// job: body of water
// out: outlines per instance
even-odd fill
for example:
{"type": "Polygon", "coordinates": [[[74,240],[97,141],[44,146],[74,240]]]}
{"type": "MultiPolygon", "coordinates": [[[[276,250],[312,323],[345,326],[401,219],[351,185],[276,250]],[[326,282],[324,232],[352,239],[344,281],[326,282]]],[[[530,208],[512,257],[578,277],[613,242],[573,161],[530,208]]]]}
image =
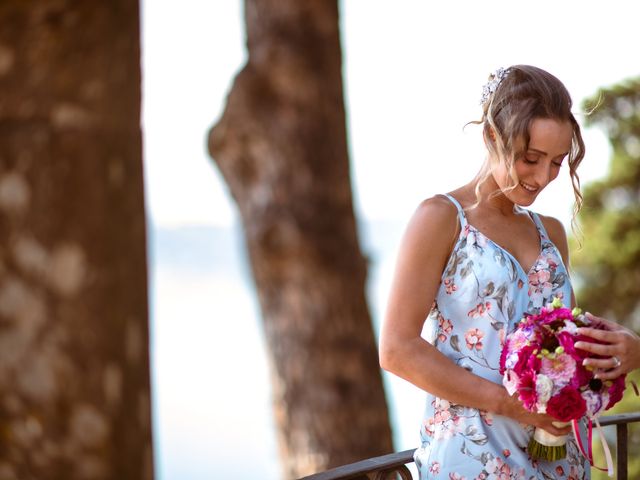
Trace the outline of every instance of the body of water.
{"type": "MultiPolygon", "coordinates": [[[[240,228],[182,227],[173,229],[152,227],[149,238],[151,274],[152,358],[154,394],[154,428],[157,475],[162,480],[248,479],[276,480],[280,478],[276,440],[272,416],[268,366],[258,306],[244,251],[240,228]]],[[[385,302],[397,248],[404,225],[373,221],[360,226],[363,248],[370,260],[368,293],[376,334],[385,302]]],[[[384,374],[390,407],[396,450],[417,447],[423,394],[408,383],[384,374]]]]}

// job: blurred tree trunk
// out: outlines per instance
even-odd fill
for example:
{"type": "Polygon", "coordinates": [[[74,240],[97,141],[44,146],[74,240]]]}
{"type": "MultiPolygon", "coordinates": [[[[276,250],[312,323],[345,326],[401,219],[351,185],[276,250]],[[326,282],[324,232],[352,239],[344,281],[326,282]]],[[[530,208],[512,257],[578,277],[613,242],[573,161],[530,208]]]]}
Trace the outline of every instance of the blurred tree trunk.
{"type": "Polygon", "coordinates": [[[0,10],[0,479],[15,479],[149,479],[153,477],[151,445],[145,240],[140,121],[140,78],[139,17],[137,1],[88,2],[80,0],[2,0],[0,10]]]}
{"type": "Polygon", "coordinates": [[[251,263],[261,305],[271,362],[276,421],[286,477],[294,477],[392,451],[391,434],[372,327],[365,297],[366,263],[359,248],[352,203],[343,98],[338,10],[336,0],[247,0],[245,4],[249,60],[236,79],[223,116],[210,133],[209,147],[240,209],[251,263]]]}

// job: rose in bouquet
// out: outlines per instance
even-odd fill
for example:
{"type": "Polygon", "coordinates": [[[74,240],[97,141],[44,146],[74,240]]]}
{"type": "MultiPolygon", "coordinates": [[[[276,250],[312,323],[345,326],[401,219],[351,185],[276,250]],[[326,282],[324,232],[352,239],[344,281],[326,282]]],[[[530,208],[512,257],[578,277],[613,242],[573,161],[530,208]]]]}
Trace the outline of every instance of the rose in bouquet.
{"type": "MultiPolygon", "coordinates": [[[[558,427],[573,421],[575,434],[577,434],[577,420],[585,416],[593,420],[603,411],[610,408],[622,398],[626,378],[622,376],[612,381],[603,381],[596,378],[592,369],[583,365],[583,360],[588,356],[597,356],[575,348],[574,344],[579,340],[594,341],[576,333],[577,328],[584,326],[604,329],[603,325],[590,324],[578,308],[571,310],[564,307],[558,298],[541,310],[539,314],[527,314],[505,340],[500,362],[500,372],[503,376],[503,382],[510,395],[517,394],[525,409],[532,412],[545,413],[558,420],[558,427]]],[[[566,436],[559,437],[537,428],[528,446],[528,452],[533,457],[553,461],[566,456],[566,436]]]]}

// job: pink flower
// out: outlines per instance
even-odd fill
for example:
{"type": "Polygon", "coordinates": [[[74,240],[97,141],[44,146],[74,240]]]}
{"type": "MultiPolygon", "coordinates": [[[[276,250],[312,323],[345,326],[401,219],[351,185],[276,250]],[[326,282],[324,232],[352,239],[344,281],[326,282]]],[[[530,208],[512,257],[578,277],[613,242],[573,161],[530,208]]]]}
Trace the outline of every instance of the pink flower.
{"type": "Polygon", "coordinates": [[[438,340],[441,342],[445,342],[448,335],[453,331],[453,326],[450,320],[446,319],[440,314],[438,316],[439,327],[438,340]]]}
{"type": "Polygon", "coordinates": [[[436,475],[440,473],[440,469],[441,467],[439,462],[435,461],[433,462],[432,462],[429,468],[429,472],[434,474],[436,475]]]}
{"type": "Polygon", "coordinates": [[[446,294],[450,295],[454,292],[457,291],[458,287],[455,284],[451,278],[448,278],[444,280],[445,290],[446,294]]]}
{"type": "Polygon", "coordinates": [[[489,426],[493,425],[493,417],[491,413],[491,412],[480,410],[480,416],[483,421],[489,426]]]}
{"type": "Polygon", "coordinates": [[[538,281],[537,271],[536,273],[535,271],[530,273],[529,272],[528,278],[529,284],[533,285],[537,285],[538,281]]]}
{"type": "Polygon", "coordinates": [[[550,275],[551,275],[549,270],[544,269],[537,272],[537,280],[538,284],[544,284],[548,283],[550,279],[550,275]]]}
{"type": "Polygon", "coordinates": [[[546,356],[542,358],[541,367],[541,373],[545,374],[555,382],[553,383],[560,383],[564,385],[568,384],[572,379],[576,371],[576,362],[570,355],[562,353],[564,354],[558,354],[551,358],[546,356]]]}
{"type": "Polygon", "coordinates": [[[480,330],[476,328],[471,328],[466,332],[465,337],[466,344],[468,349],[472,350],[474,349],[479,351],[483,348],[482,339],[484,337],[484,333],[480,330]]]}
{"type": "Polygon", "coordinates": [[[434,420],[433,418],[429,418],[429,419],[425,421],[423,425],[425,430],[425,432],[428,436],[433,437],[435,432],[435,428],[434,420]]]}
{"type": "Polygon", "coordinates": [[[456,472],[453,472],[449,474],[449,479],[452,480],[466,480],[466,477],[456,472]]]}
{"type": "Polygon", "coordinates": [[[480,303],[476,305],[476,307],[468,312],[468,316],[473,318],[477,318],[481,317],[490,311],[491,307],[491,303],[490,302],[486,302],[484,303],[480,303]]]}
{"type": "Polygon", "coordinates": [[[485,467],[490,476],[489,478],[499,480],[510,480],[511,476],[511,471],[509,465],[505,463],[499,456],[493,459],[488,461],[485,467]]]}

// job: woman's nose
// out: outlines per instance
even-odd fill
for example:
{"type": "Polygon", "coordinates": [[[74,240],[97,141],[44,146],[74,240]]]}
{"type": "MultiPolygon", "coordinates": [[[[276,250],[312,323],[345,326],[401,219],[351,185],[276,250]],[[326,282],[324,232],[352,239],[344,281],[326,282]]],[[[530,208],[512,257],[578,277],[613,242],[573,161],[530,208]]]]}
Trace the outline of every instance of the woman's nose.
{"type": "Polygon", "coordinates": [[[535,179],[537,183],[539,188],[544,188],[553,178],[552,164],[548,166],[540,164],[535,174],[535,179]]]}

